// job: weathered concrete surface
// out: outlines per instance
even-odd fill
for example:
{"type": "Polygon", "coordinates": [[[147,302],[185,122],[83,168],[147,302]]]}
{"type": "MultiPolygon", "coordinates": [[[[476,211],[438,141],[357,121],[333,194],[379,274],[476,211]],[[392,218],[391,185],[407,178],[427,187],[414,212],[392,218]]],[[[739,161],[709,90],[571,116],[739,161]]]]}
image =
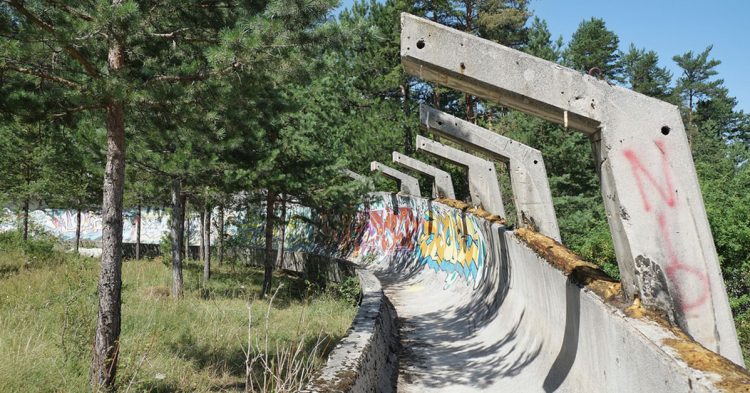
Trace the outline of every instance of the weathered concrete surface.
{"type": "Polygon", "coordinates": [[[402,14],[401,57],[406,71],[422,78],[518,109],[587,133],[592,137],[602,185],[602,192],[626,296],[631,299],[637,296],[648,306],[664,311],[702,344],[739,364],[743,363],[735,329],[685,130],[677,107],[544,60],[408,14],[402,14]]]}
{"type": "Polygon", "coordinates": [[[392,155],[393,162],[397,163],[404,167],[426,174],[434,178],[433,184],[432,195],[433,198],[446,198],[455,199],[455,194],[450,174],[438,168],[413,158],[394,151],[392,155]]]}
{"type": "Polygon", "coordinates": [[[398,345],[398,335],[396,315],[392,306],[384,295],[378,279],[369,271],[358,269],[358,274],[362,291],[362,300],[357,314],[346,336],[329,355],[326,365],[302,393],[320,392],[385,393],[394,391],[398,369],[397,349],[398,345]]]}
{"type": "Polygon", "coordinates": [[[400,192],[413,196],[420,197],[421,193],[417,179],[409,175],[390,167],[376,161],[372,161],[371,164],[371,171],[379,171],[385,175],[399,181],[400,192]]]}
{"type": "Polygon", "coordinates": [[[470,191],[470,195],[472,203],[488,211],[501,217],[506,217],[499,184],[498,182],[494,163],[462,151],[429,139],[422,136],[417,136],[416,143],[417,150],[421,150],[431,154],[437,157],[468,168],[468,178],[470,191]]]}
{"type": "Polygon", "coordinates": [[[513,194],[517,215],[517,225],[531,227],[556,240],[561,241],[559,229],[555,213],[543,158],[538,150],[474,124],[430,107],[424,104],[420,104],[420,123],[427,130],[448,138],[459,144],[471,149],[477,150],[508,163],[513,194]]]}
{"type": "Polygon", "coordinates": [[[361,252],[355,258],[367,263],[380,279],[399,316],[403,349],[399,361],[398,392],[686,392],[747,391],[750,375],[730,361],[703,348],[674,326],[638,307],[631,307],[622,300],[618,284],[547,237],[522,229],[515,233],[470,214],[463,213],[435,201],[382,194],[384,217],[379,211],[372,219],[377,229],[370,238],[363,238],[361,252]],[[451,273],[470,264],[479,268],[479,274],[455,277],[451,273]],[[419,230],[404,230],[410,220],[429,217],[418,224],[419,230]],[[385,237],[394,237],[394,243],[382,244],[385,237]]]}

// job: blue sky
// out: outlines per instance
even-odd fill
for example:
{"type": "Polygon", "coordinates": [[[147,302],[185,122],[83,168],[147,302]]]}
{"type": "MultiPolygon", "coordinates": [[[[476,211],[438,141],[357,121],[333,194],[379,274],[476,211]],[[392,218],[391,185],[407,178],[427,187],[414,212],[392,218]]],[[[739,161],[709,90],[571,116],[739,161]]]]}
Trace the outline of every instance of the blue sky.
{"type": "MultiPolygon", "coordinates": [[[[738,98],[738,108],[750,113],[750,24],[750,0],[715,0],[711,1],[683,0],[628,0],[624,1],[582,0],[532,0],[530,7],[536,16],[546,20],[554,38],[561,35],[566,43],[581,21],[593,17],[603,18],[609,28],[620,37],[620,49],[625,51],[632,42],[638,47],[653,50],[659,54],[661,65],[671,69],[675,80],[680,74],[671,57],[692,50],[698,53],[713,43],[712,57],[723,62],[717,68],[720,77],[724,79],[731,95],[738,98]]],[[[342,7],[350,7],[354,0],[343,0],[342,7]]]]}

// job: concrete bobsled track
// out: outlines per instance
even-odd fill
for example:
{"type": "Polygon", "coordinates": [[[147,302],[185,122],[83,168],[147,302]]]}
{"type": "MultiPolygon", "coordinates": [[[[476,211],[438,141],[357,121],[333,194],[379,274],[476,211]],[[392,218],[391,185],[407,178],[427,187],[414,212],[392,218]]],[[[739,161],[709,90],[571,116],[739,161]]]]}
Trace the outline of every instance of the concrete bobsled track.
{"type": "MultiPolygon", "coordinates": [[[[749,391],[750,376],[739,366],[701,346],[662,318],[636,305],[619,301],[620,283],[608,278],[591,263],[584,262],[550,238],[525,229],[509,231],[497,220],[484,219],[488,214],[452,200],[430,200],[386,193],[375,193],[368,207],[350,228],[353,246],[346,251],[348,258],[376,274],[398,316],[400,335],[397,386],[398,392],[552,392],[626,392],[749,391]]],[[[396,347],[382,341],[392,314],[371,317],[372,323],[355,322],[342,347],[333,353],[345,351],[351,362],[332,364],[312,386],[310,391],[384,391],[382,368],[394,369],[394,358],[382,353],[396,347]],[[356,385],[356,380],[373,380],[373,375],[380,375],[379,387],[356,385]],[[361,337],[378,337],[371,342],[362,342],[361,337]],[[348,342],[351,337],[360,338],[360,342],[348,342]]]]}

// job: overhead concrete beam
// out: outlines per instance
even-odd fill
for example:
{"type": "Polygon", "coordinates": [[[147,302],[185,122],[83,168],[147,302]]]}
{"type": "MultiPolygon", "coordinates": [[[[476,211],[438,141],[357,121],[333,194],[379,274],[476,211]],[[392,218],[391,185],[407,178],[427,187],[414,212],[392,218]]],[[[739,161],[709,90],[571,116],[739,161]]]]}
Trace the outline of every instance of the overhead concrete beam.
{"type": "Polygon", "coordinates": [[[468,168],[468,177],[471,200],[473,204],[481,207],[485,210],[501,217],[506,217],[500,188],[498,182],[494,163],[454,148],[429,139],[422,136],[417,136],[416,143],[417,150],[421,150],[431,154],[437,157],[468,168]]]}
{"type": "Polygon", "coordinates": [[[587,133],[592,139],[602,187],[602,191],[624,290],[628,300],[638,296],[645,305],[662,310],[700,343],[740,365],[744,364],[690,149],[678,107],[544,60],[418,17],[402,13],[401,56],[405,70],[424,79],[502,104],[587,133]]]}
{"type": "Polygon", "coordinates": [[[442,197],[446,198],[455,199],[455,195],[451,177],[449,173],[438,168],[413,158],[394,151],[392,154],[393,163],[394,161],[402,166],[410,169],[433,177],[432,198],[438,198],[442,197]]]}
{"type": "Polygon", "coordinates": [[[470,149],[477,150],[508,163],[510,170],[510,176],[514,200],[517,212],[518,225],[531,227],[535,230],[558,241],[562,241],[556,217],[543,158],[539,151],[521,143],[471,123],[425,105],[420,104],[420,120],[422,127],[447,138],[470,149]]]}
{"type": "Polygon", "coordinates": [[[401,193],[417,197],[422,197],[417,179],[409,175],[390,167],[376,161],[372,161],[371,164],[371,171],[378,171],[385,175],[398,181],[401,193]]]}

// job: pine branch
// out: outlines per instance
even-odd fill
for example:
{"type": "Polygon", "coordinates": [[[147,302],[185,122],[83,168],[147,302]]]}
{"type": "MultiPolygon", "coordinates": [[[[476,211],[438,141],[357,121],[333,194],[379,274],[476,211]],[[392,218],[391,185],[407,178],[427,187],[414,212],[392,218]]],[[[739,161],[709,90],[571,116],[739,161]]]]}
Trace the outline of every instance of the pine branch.
{"type": "MultiPolygon", "coordinates": [[[[55,28],[51,25],[33,14],[20,3],[19,0],[8,0],[8,4],[32,22],[50,33],[55,33],[55,28]]],[[[84,57],[82,53],[75,48],[69,45],[64,45],[65,50],[77,61],[81,64],[89,75],[93,77],[98,77],[99,74],[96,68],[84,57]]]]}
{"type": "Polygon", "coordinates": [[[149,84],[157,82],[187,82],[202,81],[208,79],[210,73],[206,72],[199,72],[201,73],[190,75],[183,75],[185,76],[177,75],[158,75],[146,81],[145,84],[149,84]]]}
{"type": "Polygon", "coordinates": [[[70,15],[87,21],[94,21],[93,17],[81,11],[69,6],[53,0],[46,0],[46,2],[55,6],[64,11],[70,15]]]}
{"type": "Polygon", "coordinates": [[[107,107],[104,105],[85,105],[69,109],[63,112],[51,115],[53,119],[56,119],[68,116],[74,113],[90,110],[99,109],[104,109],[107,107]]]}
{"type": "Polygon", "coordinates": [[[34,76],[61,84],[68,87],[76,89],[80,89],[81,85],[77,83],[61,77],[56,76],[44,71],[28,68],[6,63],[6,64],[1,67],[1,69],[6,69],[34,76]]]}

